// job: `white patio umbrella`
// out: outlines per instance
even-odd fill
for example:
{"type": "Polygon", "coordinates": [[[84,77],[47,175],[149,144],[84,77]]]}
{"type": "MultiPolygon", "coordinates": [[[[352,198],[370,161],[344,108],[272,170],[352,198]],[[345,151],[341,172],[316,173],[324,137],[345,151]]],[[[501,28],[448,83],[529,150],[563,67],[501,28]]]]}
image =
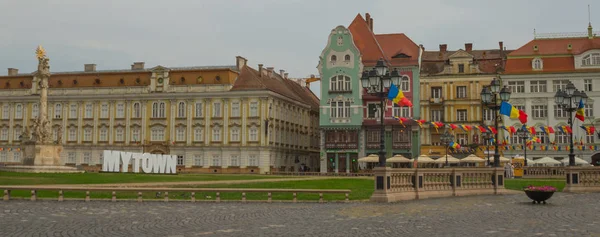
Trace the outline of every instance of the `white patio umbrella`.
{"type": "Polygon", "coordinates": [[[535,161],[536,164],[542,164],[548,166],[554,166],[563,164],[561,162],[554,159],[550,157],[543,157],[543,158],[536,160],[535,161]]]}
{"type": "Polygon", "coordinates": [[[396,155],[392,157],[387,159],[386,162],[391,163],[409,163],[412,161],[407,158],[401,155],[396,155]]]}
{"type": "MultiPolygon", "coordinates": [[[[435,160],[434,163],[443,164],[447,163],[446,162],[446,155],[444,155],[435,160]]],[[[460,160],[450,155],[447,156],[448,163],[459,163],[460,161],[460,160]]]]}
{"type": "MultiPolygon", "coordinates": [[[[486,161],[486,160],[479,157],[473,154],[470,155],[460,160],[461,163],[482,163],[486,161]]],[[[491,157],[490,160],[492,160],[491,157]]]]}
{"type": "Polygon", "coordinates": [[[358,162],[367,162],[365,163],[372,162],[379,162],[379,156],[375,154],[371,154],[371,155],[364,157],[358,159],[358,162]]]}
{"type": "MultiPolygon", "coordinates": [[[[430,157],[426,155],[421,155],[417,158],[417,162],[420,163],[433,163],[436,161],[434,160],[430,157]]],[[[415,161],[413,160],[415,159],[410,159],[411,162],[415,161]]]]}
{"type": "MultiPolygon", "coordinates": [[[[578,165],[586,166],[590,165],[588,161],[581,159],[583,158],[575,157],[575,164],[578,165]]],[[[567,157],[565,158],[560,162],[566,165],[570,164],[569,163],[569,158],[567,157]]]]}

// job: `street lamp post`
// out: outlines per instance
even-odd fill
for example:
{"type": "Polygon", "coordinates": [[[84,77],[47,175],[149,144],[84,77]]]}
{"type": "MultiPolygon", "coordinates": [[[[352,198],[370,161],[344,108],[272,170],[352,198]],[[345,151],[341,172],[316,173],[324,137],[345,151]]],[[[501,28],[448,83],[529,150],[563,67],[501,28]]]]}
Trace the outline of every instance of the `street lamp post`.
{"type": "Polygon", "coordinates": [[[448,167],[449,167],[448,157],[448,153],[449,145],[454,140],[455,136],[451,134],[447,131],[445,131],[445,133],[441,135],[441,139],[440,137],[442,143],[445,144],[446,148],[446,152],[445,157],[446,155],[446,161],[445,166],[448,167]]]}
{"type": "MultiPolygon", "coordinates": [[[[511,93],[509,89],[506,86],[500,89],[500,81],[494,77],[489,87],[484,87],[481,92],[482,103],[490,109],[494,110],[495,128],[497,132],[499,129],[499,120],[502,120],[499,114],[500,107],[499,100],[506,102],[509,101],[511,93]],[[500,97],[498,100],[498,96],[500,97]]],[[[498,132],[495,135],[495,141],[494,145],[495,149],[494,160],[494,167],[500,167],[500,159],[498,141],[498,132]]]]}
{"type": "Polygon", "coordinates": [[[385,148],[385,124],[384,126],[387,93],[386,88],[390,88],[392,81],[395,85],[399,85],[401,78],[397,69],[395,69],[390,73],[386,64],[383,59],[379,59],[375,67],[369,71],[364,71],[361,78],[362,87],[367,90],[367,94],[375,96],[380,99],[380,107],[381,111],[380,122],[380,140],[379,163],[379,167],[386,167],[385,148]]]}
{"type": "Polygon", "coordinates": [[[482,133],[482,139],[484,139],[486,147],[487,153],[487,164],[488,166],[492,163],[490,163],[489,144],[492,137],[492,133],[491,133],[487,131],[482,133]]]}
{"type": "MultiPolygon", "coordinates": [[[[577,110],[580,100],[585,105],[587,102],[587,97],[586,93],[575,88],[575,87],[571,81],[566,85],[565,91],[558,90],[555,95],[555,103],[565,111],[569,112],[568,122],[572,132],[573,129],[573,113],[577,110]]],[[[570,145],[569,162],[569,166],[575,166],[575,158],[574,149],[573,134],[571,131],[570,136],[570,145]]]]}
{"type": "Polygon", "coordinates": [[[526,141],[529,137],[529,133],[526,129],[522,127],[517,130],[517,136],[523,140],[524,159],[524,166],[526,166],[528,165],[527,160],[527,154],[526,149],[527,151],[526,142],[528,141],[526,141]]]}

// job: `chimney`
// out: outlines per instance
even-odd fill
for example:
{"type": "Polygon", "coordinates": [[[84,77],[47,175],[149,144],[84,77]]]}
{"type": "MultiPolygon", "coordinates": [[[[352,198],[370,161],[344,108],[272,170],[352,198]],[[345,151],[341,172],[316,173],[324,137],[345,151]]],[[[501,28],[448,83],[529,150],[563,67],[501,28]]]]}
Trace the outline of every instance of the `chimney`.
{"type": "Polygon", "coordinates": [[[441,53],[445,53],[447,50],[447,44],[440,44],[439,47],[439,49],[441,53]]]}
{"type": "Polygon", "coordinates": [[[263,71],[263,64],[258,64],[259,70],[258,69],[259,75],[259,77],[262,77],[263,71]]]}
{"type": "Polygon", "coordinates": [[[368,24],[366,25],[370,25],[370,18],[371,18],[369,13],[366,13],[365,16],[365,22],[368,24]]]}
{"type": "Polygon", "coordinates": [[[18,69],[14,68],[8,68],[8,76],[16,76],[18,73],[18,69]]]}
{"type": "Polygon", "coordinates": [[[144,64],[146,63],[142,62],[135,62],[133,63],[135,64],[131,65],[131,69],[134,70],[143,70],[144,68],[144,64]]]}
{"type": "Polygon", "coordinates": [[[84,71],[87,72],[92,72],[96,71],[96,64],[84,64],[84,71]]]}
{"type": "Polygon", "coordinates": [[[285,70],[280,70],[279,69],[280,73],[279,75],[283,78],[286,78],[284,76],[285,70]]]}
{"type": "Polygon", "coordinates": [[[425,47],[421,44],[418,46],[423,50],[421,51],[425,51],[425,47]]]}
{"type": "Polygon", "coordinates": [[[267,67],[267,75],[270,79],[271,78],[273,77],[274,67],[267,67]]]}
{"type": "Polygon", "coordinates": [[[465,51],[470,52],[472,51],[473,45],[472,43],[465,43],[465,51]]]}
{"type": "Polygon", "coordinates": [[[370,22],[369,23],[371,32],[373,32],[374,23],[373,22],[373,18],[370,18],[370,22]]]}
{"type": "Polygon", "coordinates": [[[503,45],[503,41],[499,41],[499,49],[502,51],[504,49],[503,45]]]}
{"type": "Polygon", "coordinates": [[[284,78],[287,79],[288,79],[288,73],[284,73],[284,78]]]}
{"type": "Polygon", "coordinates": [[[246,67],[247,62],[247,59],[241,56],[236,56],[236,65],[238,69],[239,70],[241,70],[245,65],[246,67]]]}

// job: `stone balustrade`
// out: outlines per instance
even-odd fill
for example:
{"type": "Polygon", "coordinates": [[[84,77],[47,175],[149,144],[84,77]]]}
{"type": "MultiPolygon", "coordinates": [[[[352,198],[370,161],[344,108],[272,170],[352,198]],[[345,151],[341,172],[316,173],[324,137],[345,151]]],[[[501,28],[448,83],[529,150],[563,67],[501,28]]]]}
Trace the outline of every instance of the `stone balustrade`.
{"type": "Polygon", "coordinates": [[[246,193],[267,193],[268,198],[266,202],[272,202],[272,193],[292,193],[293,197],[292,202],[297,202],[297,193],[315,194],[319,194],[319,203],[324,203],[323,194],[345,194],[345,202],[349,202],[349,195],[352,190],[342,189],[253,189],[219,188],[130,188],[90,187],[47,186],[0,186],[0,190],[4,190],[3,197],[4,202],[11,200],[11,191],[16,190],[26,190],[31,192],[30,200],[35,202],[38,198],[38,191],[56,191],[58,195],[57,201],[64,201],[64,191],[76,191],[85,192],[85,201],[88,202],[92,199],[91,197],[94,192],[111,192],[111,202],[117,202],[118,193],[129,192],[137,192],[137,201],[142,203],[143,199],[142,193],[159,193],[163,196],[165,202],[169,202],[169,192],[184,192],[190,194],[187,201],[196,202],[196,193],[215,193],[215,197],[214,202],[221,202],[221,193],[241,193],[241,202],[246,203],[246,193]]]}
{"type": "Polygon", "coordinates": [[[291,176],[373,176],[373,173],[371,172],[349,173],[343,172],[334,173],[336,172],[329,172],[325,173],[317,172],[291,172],[277,171],[273,171],[273,172],[268,173],[272,175],[291,176]]]}
{"type": "Polygon", "coordinates": [[[501,168],[428,168],[385,168],[374,168],[375,184],[375,191],[371,198],[372,201],[381,202],[391,202],[403,200],[421,199],[435,197],[493,194],[502,194],[504,191],[504,170],[501,168]]]}
{"type": "Polygon", "coordinates": [[[600,192],[600,167],[565,167],[566,177],[566,185],[563,191],[566,192],[600,192]]]}
{"type": "Polygon", "coordinates": [[[565,172],[565,167],[524,167],[524,178],[565,178],[566,173],[565,172]]]}

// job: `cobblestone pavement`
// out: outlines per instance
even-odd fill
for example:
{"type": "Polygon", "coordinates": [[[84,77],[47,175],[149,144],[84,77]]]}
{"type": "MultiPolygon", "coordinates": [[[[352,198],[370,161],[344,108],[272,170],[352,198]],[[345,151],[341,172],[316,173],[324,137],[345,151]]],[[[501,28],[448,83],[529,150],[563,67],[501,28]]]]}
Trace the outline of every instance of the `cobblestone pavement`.
{"type": "Polygon", "coordinates": [[[87,203],[80,201],[67,201],[60,203],[53,201],[0,201],[0,236],[512,236],[600,236],[600,194],[572,194],[556,193],[547,205],[531,204],[525,195],[459,197],[411,201],[389,204],[359,203],[329,203],[325,204],[311,203],[222,203],[146,202],[142,203],[128,202],[113,203],[100,201],[87,203]]]}

